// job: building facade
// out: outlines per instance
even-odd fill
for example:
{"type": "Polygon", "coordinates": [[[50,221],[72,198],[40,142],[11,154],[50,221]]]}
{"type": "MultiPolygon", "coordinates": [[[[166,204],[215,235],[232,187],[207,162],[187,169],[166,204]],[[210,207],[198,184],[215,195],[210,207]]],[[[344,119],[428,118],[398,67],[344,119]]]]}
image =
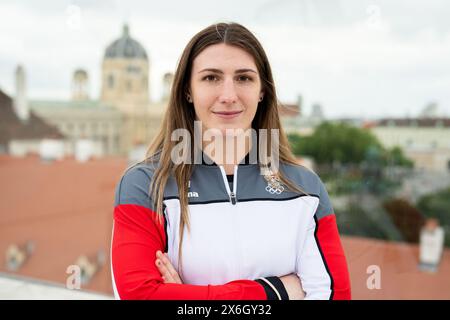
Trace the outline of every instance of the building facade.
{"type": "Polygon", "coordinates": [[[450,172],[450,118],[410,118],[406,119],[381,119],[371,130],[385,147],[391,148],[395,146],[401,147],[407,157],[414,161],[416,168],[430,171],[441,172],[450,172]]]}
{"type": "MultiPolygon", "coordinates": [[[[127,156],[137,144],[149,144],[159,129],[166,106],[167,98],[160,101],[150,101],[149,79],[150,65],[147,53],[141,44],[130,36],[129,28],[125,24],[121,37],[113,42],[106,48],[102,64],[101,92],[99,100],[91,100],[87,92],[88,82],[88,75],[86,71],[79,69],[74,72],[72,83],[72,101],[29,101],[30,109],[51,124],[56,126],[67,138],[67,154],[73,154],[78,139],[89,139],[95,144],[98,156],[127,156]]],[[[172,78],[165,74],[163,83],[172,78]]]]}

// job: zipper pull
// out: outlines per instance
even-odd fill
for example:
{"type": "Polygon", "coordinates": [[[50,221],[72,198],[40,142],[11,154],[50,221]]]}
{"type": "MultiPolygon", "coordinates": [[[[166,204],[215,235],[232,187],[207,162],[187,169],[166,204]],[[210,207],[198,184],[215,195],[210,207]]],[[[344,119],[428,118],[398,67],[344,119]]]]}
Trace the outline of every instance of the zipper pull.
{"type": "Polygon", "coordinates": [[[232,204],[235,205],[236,203],[236,196],[234,192],[231,192],[230,195],[230,199],[232,204]]]}

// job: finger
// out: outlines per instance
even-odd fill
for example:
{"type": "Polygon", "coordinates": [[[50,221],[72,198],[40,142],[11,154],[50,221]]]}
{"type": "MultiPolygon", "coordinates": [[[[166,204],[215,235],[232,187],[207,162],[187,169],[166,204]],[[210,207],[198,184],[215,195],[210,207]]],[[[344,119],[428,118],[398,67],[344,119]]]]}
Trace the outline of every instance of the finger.
{"type": "Polygon", "coordinates": [[[156,257],[155,264],[163,277],[164,275],[166,278],[170,278],[170,273],[168,269],[161,259],[162,258],[162,254],[161,251],[158,250],[156,253],[156,257]]]}
{"type": "Polygon", "coordinates": [[[165,281],[165,283],[176,283],[175,279],[174,279],[166,266],[160,259],[156,259],[155,263],[162,276],[165,281]]]}
{"type": "Polygon", "coordinates": [[[177,272],[168,258],[168,256],[166,255],[161,254],[160,256],[161,261],[165,264],[166,267],[169,271],[171,275],[177,283],[182,283],[180,276],[179,278],[178,272],[177,272]]]}
{"type": "Polygon", "coordinates": [[[176,283],[175,279],[173,278],[168,270],[162,262],[160,262],[160,270],[162,278],[164,281],[164,283],[176,283]]]}
{"type": "Polygon", "coordinates": [[[182,281],[177,272],[168,258],[168,254],[166,253],[163,254],[162,252],[158,250],[156,254],[157,254],[157,256],[164,264],[169,271],[173,279],[178,283],[182,283],[182,281]]]}
{"type": "Polygon", "coordinates": [[[168,254],[166,253],[163,254],[159,249],[156,253],[157,258],[161,260],[166,268],[165,270],[169,270],[168,271],[170,275],[170,279],[171,277],[175,283],[183,284],[181,283],[183,283],[178,273],[174,267],[173,266],[168,257],[168,254]]]}
{"type": "Polygon", "coordinates": [[[167,268],[165,268],[165,265],[158,259],[155,260],[155,265],[157,266],[158,270],[161,274],[162,276],[167,272],[168,272],[167,268]]]}
{"type": "Polygon", "coordinates": [[[175,282],[175,280],[171,275],[168,268],[166,266],[161,260],[160,258],[162,257],[161,251],[158,250],[156,253],[157,259],[156,257],[155,263],[165,283],[175,282]]]}

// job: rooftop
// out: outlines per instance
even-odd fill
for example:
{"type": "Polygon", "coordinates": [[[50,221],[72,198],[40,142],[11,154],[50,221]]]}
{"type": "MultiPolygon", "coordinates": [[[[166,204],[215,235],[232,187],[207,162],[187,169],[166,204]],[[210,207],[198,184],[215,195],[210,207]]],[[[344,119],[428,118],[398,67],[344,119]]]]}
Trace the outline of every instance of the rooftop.
{"type": "Polygon", "coordinates": [[[54,126],[49,124],[39,117],[32,111],[30,111],[30,116],[27,122],[25,123],[20,120],[14,110],[13,103],[13,99],[0,90],[0,145],[6,145],[12,139],[33,139],[53,138],[60,139],[64,137],[62,133],[54,126]]]}
{"type": "Polygon", "coordinates": [[[450,118],[387,118],[385,119],[381,119],[377,122],[376,126],[381,127],[389,126],[402,127],[420,127],[424,128],[437,127],[450,128],[450,118]]]}
{"type": "MultiPolygon", "coordinates": [[[[69,265],[73,265],[78,257],[83,254],[91,256],[100,250],[105,252],[107,262],[92,279],[90,283],[82,285],[82,289],[111,297],[112,293],[109,259],[109,250],[111,234],[115,186],[127,166],[127,159],[112,157],[91,160],[85,163],[79,163],[71,158],[51,163],[42,163],[37,156],[18,158],[0,155],[0,229],[0,299],[4,294],[14,296],[17,288],[22,288],[20,295],[32,298],[41,293],[45,297],[54,297],[60,295],[63,299],[67,293],[65,288],[53,289],[54,283],[65,285],[68,275],[65,271],[69,265]],[[31,239],[35,243],[35,248],[31,256],[17,272],[8,271],[5,262],[5,253],[8,246],[13,243],[22,244],[31,239]]],[[[418,269],[419,250],[417,245],[356,237],[341,236],[350,272],[352,287],[352,295],[354,299],[450,299],[450,249],[445,250],[441,265],[436,273],[426,273],[418,269]],[[381,271],[381,289],[367,289],[368,276],[367,268],[373,265],[379,266],[381,271]]]]}
{"type": "Polygon", "coordinates": [[[132,58],[139,59],[143,59],[147,60],[148,59],[146,51],[140,43],[132,38],[129,33],[129,29],[128,25],[123,25],[123,32],[121,37],[108,46],[105,52],[105,59],[118,58],[126,58],[128,59],[132,58]]]}

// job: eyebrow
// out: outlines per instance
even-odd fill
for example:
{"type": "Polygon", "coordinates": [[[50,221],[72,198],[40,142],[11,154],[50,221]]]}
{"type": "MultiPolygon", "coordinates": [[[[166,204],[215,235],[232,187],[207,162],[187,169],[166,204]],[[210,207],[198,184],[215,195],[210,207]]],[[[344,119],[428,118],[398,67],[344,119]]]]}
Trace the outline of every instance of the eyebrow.
{"type": "MultiPolygon", "coordinates": [[[[219,69],[211,68],[207,68],[198,72],[198,73],[205,72],[214,72],[216,73],[223,74],[223,71],[219,69]]],[[[236,75],[238,73],[242,73],[249,72],[258,73],[255,70],[247,68],[243,68],[245,69],[239,69],[235,71],[236,75]]]]}

